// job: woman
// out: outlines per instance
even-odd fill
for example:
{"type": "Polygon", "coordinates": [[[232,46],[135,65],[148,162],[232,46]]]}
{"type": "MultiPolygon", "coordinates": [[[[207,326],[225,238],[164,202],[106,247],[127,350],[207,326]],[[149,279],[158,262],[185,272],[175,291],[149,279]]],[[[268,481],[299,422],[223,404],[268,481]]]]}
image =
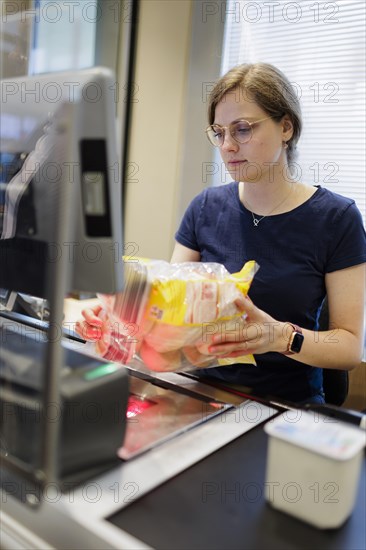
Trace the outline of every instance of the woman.
{"type": "MultiPolygon", "coordinates": [[[[185,214],[177,233],[172,262],[198,261],[223,263],[230,272],[238,272],[246,260],[255,260],[261,266],[252,283],[246,308],[248,316],[245,330],[214,335],[209,351],[212,355],[236,357],[245,353],[255,355],[257,367],[242,364],[210,369],[203,374],[220,380],[251,387],[254,395],[269,395],[297,402],[323,403],[322,368],[351,369],[360,364],[363,347],[363,323],[365,296],[366,237],[361,217],[353,200],[338,195],[326,189],[297,181],[291,170],[302,125],[299,101],[286,77],[270,64],[259,63],[235,67],[220,79],[212,92],[209,104],[209,126],[206,131],[211,143],[219,148],[224,163],[234,181],[227,185],[206,189],[192,201],[185,214]],[[317,324],[320,308],[327,294],[331,330],[319,333],[317,324]]],[[[94,312],[90,311],[83,315],[89,325],[98,325],[94,312]]]]}

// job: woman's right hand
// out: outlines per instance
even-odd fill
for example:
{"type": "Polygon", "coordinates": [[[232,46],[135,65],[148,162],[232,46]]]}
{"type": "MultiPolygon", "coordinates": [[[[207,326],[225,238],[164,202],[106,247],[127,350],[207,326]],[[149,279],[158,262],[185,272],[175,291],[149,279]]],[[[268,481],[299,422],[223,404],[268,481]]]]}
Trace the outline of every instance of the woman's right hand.
{"type": "Polygon", "coordinates": [[[109,318],[106,312],[101,305],[97,305],[92,308],[87,308],[81,311],[83,318],[76,321],[75,331],[85,340],[95,342],[96,352],[103,357],[106,354],[111,343],[111,331],[109,318]]]}

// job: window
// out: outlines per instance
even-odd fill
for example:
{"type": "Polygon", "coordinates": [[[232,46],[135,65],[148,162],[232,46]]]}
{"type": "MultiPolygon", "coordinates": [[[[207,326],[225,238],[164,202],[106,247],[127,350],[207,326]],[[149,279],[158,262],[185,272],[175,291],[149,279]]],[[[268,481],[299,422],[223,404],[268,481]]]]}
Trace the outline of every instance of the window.
{"type": "Polygon", "coordinates": [[[94,55],[96,24],[100,17],[98,10],[97,0],[88,0],[88,2],[68,2],[44,0],[35,0],[34,9],[33,47],[30,60],[30,73],[33,74],[65,70],[86,68],[94,65],[94,55]]]}
{"type": "Polygon", "coordinates": [[[2,0],[1,9],[0,66],[0,78],[10,78],[23,75],[82,69],[98,65],[109,67],[117,73],[124,72],[125,54],[128,50],[129,37],[133,8],[132,0],[2,0]],[[123,43],[123,52],[120,51],[123,43]]]}
{"type": "Polygon", "coordinates": [[[358,0],[339,0],[335,2],[317,2],[306,0],[300,2],[228,0],[225,9],[225,32],[221,73],[225,73],[230,68],[241,63],[262,61],[274,64],[284,72],[293,85],[301,101],[304,125],[303,133],[298,145],[297,178],[310,184],[319,184],[343,195],[354,198],[365,220],[366,216],[365,148],[365,2],[358,0]]]}

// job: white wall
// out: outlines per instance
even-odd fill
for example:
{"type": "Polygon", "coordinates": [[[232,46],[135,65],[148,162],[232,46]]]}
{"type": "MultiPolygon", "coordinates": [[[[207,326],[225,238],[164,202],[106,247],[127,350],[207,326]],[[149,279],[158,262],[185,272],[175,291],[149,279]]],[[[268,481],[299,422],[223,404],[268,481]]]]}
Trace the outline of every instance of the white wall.
{"type": "Polygon", "coordinates": [[[207,2],[200,0],[141,0],[138,31],[136,71],[129,160],[130,168],[127,180],[125,230],[126,253],[169,260],[174,244],[174,236],[182,215],[190,200],[212,181],[205,174],[205,167],[212,159],[212,149],[205,136],[207,100],[206,89],[219,76],[224,21],[220,16],[210,17],[205,12],[207,2]]]}
{"type": "MultiPolygon", "coordinates": [[[[176,222],[176,206],[181,154],[180,139],[182,132],[189,46],[191,26],[191,1],[177,0],[170,2],[163,0],[146,0],[141,2],[137,43],[137,52],[129,162],[130,168],[127,180],[125,230],[125,243],[137,243],[135,253],[141,256],[169,259],[176,222]]],[[[127,252],[132,254],[132,246],[127,252]]]]}

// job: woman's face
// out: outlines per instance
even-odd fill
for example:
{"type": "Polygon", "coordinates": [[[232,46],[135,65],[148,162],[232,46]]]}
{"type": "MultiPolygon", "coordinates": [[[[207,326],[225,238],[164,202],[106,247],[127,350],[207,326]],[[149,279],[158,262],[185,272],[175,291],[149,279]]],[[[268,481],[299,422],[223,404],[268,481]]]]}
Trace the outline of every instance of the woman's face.
{"type": "MultiPolygon", "coordinates": [[[[237,143],[231,136],[229,131],[225,128],[225,139],[220,151],[222,159],[234,181],[258,182],[263,181],[270,182],[278,171],[286,171],[286,155],[283,142],[289,140],[292,134],[292,125],[286,116],[279,122],[270,118],[254,125],[251,140],[243,144],[237,143]]],[[[252,100],[238,89],[226,94],[216,107],[214,123],[225,127],[239,119],[244,119],[251,123],[268,117],[268,113],[264,111],[252,100]]]]}

